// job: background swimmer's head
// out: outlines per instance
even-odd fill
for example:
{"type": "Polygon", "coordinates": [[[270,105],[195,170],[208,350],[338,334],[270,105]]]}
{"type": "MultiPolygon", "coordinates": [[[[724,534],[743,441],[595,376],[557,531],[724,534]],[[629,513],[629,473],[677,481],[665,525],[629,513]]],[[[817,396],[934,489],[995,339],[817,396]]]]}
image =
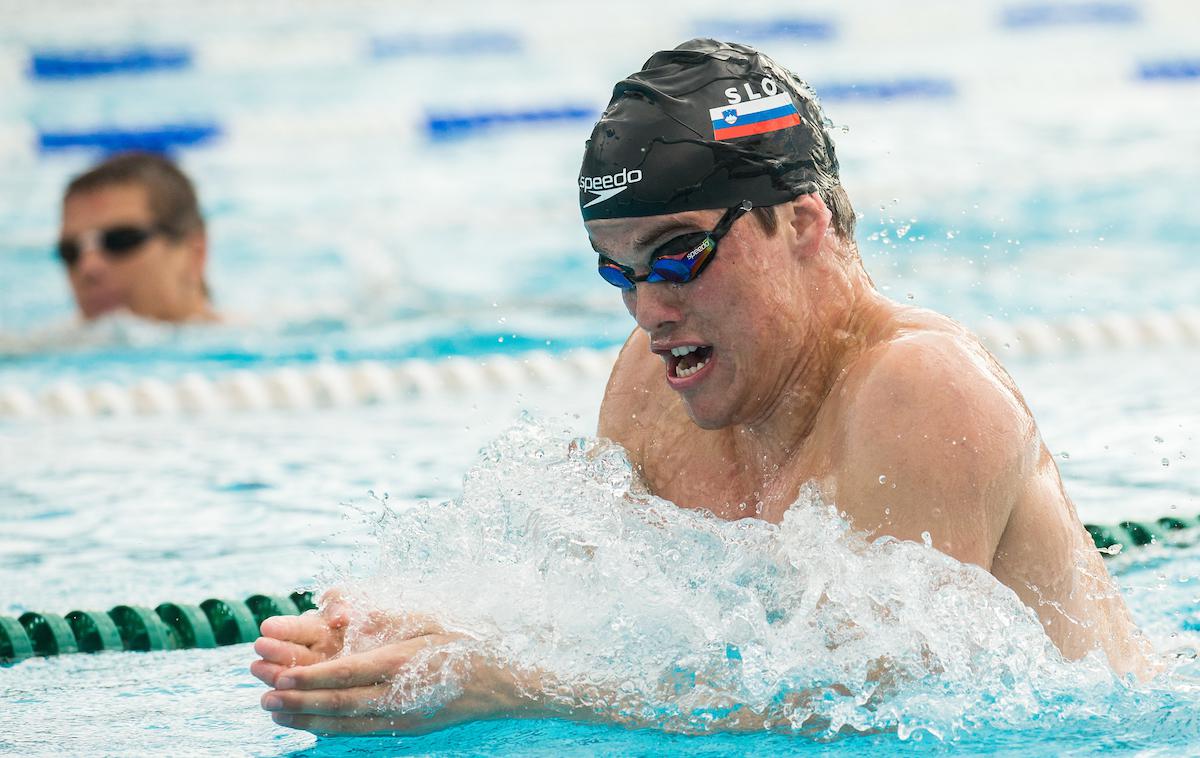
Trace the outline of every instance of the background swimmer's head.
{"type": "Polygon", "coordinates": [[[176,321],[208,316],[209,289],[204,274],[207,247],[204,222],[193,183],[173,162],[159,155],[133,152],[111,157],[72,180],[64,192],[60,250],[66,250],[62,257],[82,316],[89,319],[120,307],[144,317],[176,321]],[[112,230],[131,230],[143,234],[114,253],[101,235],[112,230]]]}
{"type": "Polygon", "coordinates": [[[804,194],[818,193],[832,213],[832,227],[842,239],[852,242],[856,215],[839,181],[837,156],[814,92],[804,81],[750,46],[696,38],[650,57],[640,71],[616,84],[609,104],[587,142],[579,179],[580,203],[584,220],[639,217],[730,207],[749,199],[768,232],[773,232],[775,216],[768,208],[804,194]]]}
{"type": "Polygon", "coordinates": [[[112,156],[71,180],[64,193],[64,201],[74,195],[116,185],[131,185],[143,187],[146,191],[155,222],[178,239],[204,230],[204,221],[194,186],[186,174],[170,160],[157,154],[140,152],[129,152],[112,156]]]}

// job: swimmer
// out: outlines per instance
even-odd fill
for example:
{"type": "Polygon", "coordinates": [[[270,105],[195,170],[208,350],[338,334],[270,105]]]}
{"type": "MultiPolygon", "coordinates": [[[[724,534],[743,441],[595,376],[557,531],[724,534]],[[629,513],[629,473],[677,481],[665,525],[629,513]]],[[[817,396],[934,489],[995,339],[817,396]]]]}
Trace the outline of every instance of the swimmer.
{"type": "Polygon", "coordinates": [[[72,180],[64,194],[61,231],[56,251],[66,271],[80,314],[86,322],[115,311],[127,311],[139,317],[169,322],[216,321],[204,272],[207,255],[205,227],[194,188],[187,176],[169,160],[153,154],[128,153],[110,158],[72,180]]]}
{"type": "MultiPolygon", "coordinates": [[[[641,70],[620,83],[586,145],[578,196],[601,276],[616,288],[637,325],[613,367],[600,413],[599,434],[622,445],[650,491],[678,505],[736,521],[747,513],[776,524],[810,481],[867,536],[919,541],[991,573],[1035,612],[1050,639],[1069,660],[1097,651],[1117,673],[1145,673],[1149,651],[1064,489],[1056,466],[1014,381],[971,333],[942,315],[891,301],[876,291],[854,243],[855,214],[838,177],[838,162],[820,109],[808,87],[793,74],[749,47],[700,39],[654,55],[641,70]]],[[[275,688],[262,698],[278,723],[322,733],[427,731],[470,719],[548,715],[595,719],[596,714],[546,710],[537,699],[537,682],[516,682],[512,674],[476,661],[459,697],[431,717],[391,712],[380,702],[394,673],[423,649],[446,644],[454,635],[419,624],[375,650],[335,658],[349,615],[344,603],[333,599],[321,614],[265,620],[252,673],[275,688]]],[[[733,728],[755,728],[751,717],[733,728]]]]}

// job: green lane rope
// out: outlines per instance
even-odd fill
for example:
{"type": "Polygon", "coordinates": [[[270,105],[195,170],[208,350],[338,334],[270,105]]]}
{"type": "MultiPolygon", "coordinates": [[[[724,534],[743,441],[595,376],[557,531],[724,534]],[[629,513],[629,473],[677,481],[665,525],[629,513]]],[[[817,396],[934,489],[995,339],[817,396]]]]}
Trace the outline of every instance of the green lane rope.
{"type": "Polygon", "coordinates": [[[18,619],[19,623],[27,633],[35,655],[48,656],[78,652],[78,647],[73,632],[65,619],[55,614],[43,614],[27,612],[18,619]]]}
{"type": "MultiPolygon", "coordinates": [[[[109,651],[155,651],[214,647],[254,641],[263,620],[276,615],[297,615],[315,607],[310,592],[297,592],[287,596],[258,594],[241,601],[212,597],[195,606],[164,602],[153,609],[140,606],[119,605],[107,612],[72,611],[65,615],[28,612],[16,619],[0,616],[0,664],[12,664],[31,657],[109,651]]],[[[1193,519],[1166,517],[1151,521],[1125,521],[1111,525],[1084,524],[1096,546],[1107,556],[1116,554],[1115,545],[1124,548],[1157,544],[1171,544],[1180,532],[1200,526],[1199,516],[1193,519]]]]}
{"type": "Polygon", "coordinates": [[[315,607],[311,592],[297,592],[290,595],[252,595],[244,601],[220,598],[206,599],[199,606],[163,603],[152,609],[141,606],[119,605],[106,612],[74,610],[63,616],[57,614],[28,612],[16,619],[0,616],[0,664],[12,664],[32,657],[108,651],[155,651],[214,647],[255,641],[262,620],[275,615],[297,615],[315,607]]]}
{"type": "Polygon", "coordinates": [[[1157,543],[1170,544],[1176,536],[1174,533],[1200,526],[1200,517],[1191,520],[1177,517],[1165,517],[1152,521],[1124,521],[1114,525],[1103,525],[1085,524],[1085,528],[1091,536],[1095,545],[1107,556],[1114,555],[1118,552],[1114,547],[1124,548],[1145,546],[1157,543]]]}

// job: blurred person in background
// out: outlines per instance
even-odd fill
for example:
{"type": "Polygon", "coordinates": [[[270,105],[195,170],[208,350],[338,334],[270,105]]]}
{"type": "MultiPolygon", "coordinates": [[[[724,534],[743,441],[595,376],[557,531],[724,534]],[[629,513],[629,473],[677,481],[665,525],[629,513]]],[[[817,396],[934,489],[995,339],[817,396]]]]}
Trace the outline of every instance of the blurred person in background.
{"type": "Polygon", "coordinates": [[[57,252],[65,268],[80,313],[86,322],[118,310],[144,318],[168,322],[216,321],[218,316],[213,309],[204,271],[207,257],[207,237],[195,190],[189,178],[171,161],[156,154],[133,152],[110,157],[69,182],[64,194],[62,220],[57,252]]]}

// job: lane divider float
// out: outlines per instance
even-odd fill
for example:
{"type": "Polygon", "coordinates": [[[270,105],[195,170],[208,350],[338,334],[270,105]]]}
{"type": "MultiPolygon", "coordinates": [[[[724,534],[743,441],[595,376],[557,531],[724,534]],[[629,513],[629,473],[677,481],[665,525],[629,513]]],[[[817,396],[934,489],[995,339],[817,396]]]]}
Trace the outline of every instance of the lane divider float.
{"type": "Polygon", "coordinates": [[[43,153],[54,153],[70,150],[83,149],[109,153],[134,150],[139,150],[163,153],[172,153],[180,148],[203,146],[216,141],[223,136],[222,128],[214,122],[193,122],[152,125],[133,128],[125,127],[107,127],[82,130],[50,130],[38,132],[38,149],[43,153]]]}
{"type": "MultiPolygon", "coordinates": [[[[67,654],[130,651],[158,651],[214,647],[253,642],[259,635],[259,626],[268,616],[297,615],[316,607],[311,592],[294,592],[289,595],[252,595],[243,601],[210,598],[197,605],[163,603],[154,608],[132,605],[119,605],[106,612],[74,610],[66,614],[27,612],[16,618],[0,616],[0,665],[9,665],[34,657],[47,657],[67,654]]],[[[1153,545],[1171,546],[1183,543],[1183,533],[1200,528],[1200,515],[1193,519],[1166,517],[1151,521],[1125,521],[1109,525],[1084,524],[1097,548],[1107,557],[1118,554],[1126,548],[1153,545]]]]}
{"type": "Polygon", "coordinates": [[[1200,58],[1177,58],[1171,59],[1144,62],[1138,65],[1137,77],[1143,81],[1200,80],[1200,58]]]}
{"type": "Polygon", "coordinates": [[[591,125],[599,116],[603,109],[584,104],[568,104],[556,106],[466,112],[428,113],[425,128],[432,139],[440,140],[473,135],[503,127],[520,127],[558,123],[575,123],[591,125]]]}
{"type": "Polygon", "coordinates": [[[1092,538],[1095,545],[1106,557],[1118,554],[1127,548],[1154,545],[1164,545],[1169,546],[1196,534],[1190,530],[1200,526],[1200,516],[1193,519],[1174,516],[1169,516],[1150,521],[1123,521],[1116,524],[1105,525],[1085,524],[1085,528],[1092,538]]]}
{"type": "MultiPolygon", "coordinates": [[[[199,42],[189,46],[168,46],[139,44],[72,47],[63,46],[37,47],[21,51],[26,57],[25,76],[33,82],[75,80],[114,76],[137,76],[167,71],[178,72],[227,68],[231,62],[244,68],[260,68],[264,61],[277,66],[272,46],[281,44],[277,38],[264,35],[240,39],[199,42]],[[261,51],[257,58],[252,55],[253,50],[261,51]]],[[[466,28],[452,32],[403,32],[355,39],[336,34],[328,34],[308,39],[287,39],[283,44],[304,48],[308,55],[296,59],[294,63],[312,65],[350,65],[362,61],[401,58],[447,58],[456,59],[515,54],[523,50],[526,42],[515,33],[499,28],[466,28]]]]}
{"type": "MultiPolygon", "coordinates": [[[[544,351],[477,357],[454,356],[435,362],[417,359],[390,364],[372,361],[281,368],[263,372],[235,371],[212,378],[192,372],[173,382],[149,377],[127,387],[105,382],[88,387],[64,380],[37,394],[15,386],[0,387],[0,419],[79,418],[106,416],[196,415],[223,412],[333,408],[389,403],[437,395],[464,395],[489,390],[508,390],[528,386],[539,387],[606,379],[619,349],[577,349],[554,355],[544,351]]],[[[1045,357],[1104,349],[1126,349],[1147,346],[1200,346],[1200,308],[1186,308],[1135,315],[1111,314],[1092,319],[1079,315],[1060,321],[1027,320],[1010,323],[986,322],[975,330],[984,345],[1002,360],[1045,357]]]]}
{"type": "Polygon", "coordinates": [[[345,364],[324,364],[303,368],[287,367],[260,373],[237,370],[213,379],[193,372],[172,383],[150,377],[126,388],[107,382],[86,388],[70,382],[60,382],[38,396],[14,387],[0,388],[0,419],[9,418],[203,414],[228,411],[292,410],[378,404],[440,394],[472,394],[491,389],[511,389],[524,386],[552,386],[606,378],[616,356],[617,348],[597,350],[575,350],[556,355],[537,350],[514,357],[500,355],[477,359],[455,356],[437,362],[410,360],[391,365],[372,361],[345,364]]]}
{"type": "Polygon", "coordinates": [[[889,79],[829,82],[815,89],[823,102],[858,101],[888,101],[911,98],[949,98],[957,95],[957,88],[953,80],[942,78],[918,77],[889,79]]]}
{"type": "Polygon", "coordinates": [[[407,33],[374,37],[369,40],[369,55],[374,59],[437,57],[455,58],[518,54],[523,50],[525,44],[521,37],[506,31],[495,29],[467,29],[457,32],[441,34],[421,34],[407,33]]]}
{"type": "MultiPolygon", "coordinates": [[[[167,153],[251,141],[258,144],[274,135],[289,140],[319,139],[332,135],[340,139],[368,136],[395,141],[425,140],[435,142],[453,139],[492,137],[505,132],[525,132],[531,129],[588,127],[601,113],[603,103],[543,102],[488,107],[480,110],[446,111],[434,107],[409,110],[309,114],[302,120],[287,114],[260,114],[217,121],[209,119],[172,123],[136,123],[100,124],[85,128],[52,126],[38,131],[23,123],[0,124],[0,160],[23,160],[66,151],[87,151],[103,154],[132,149],[167,153]]],[[[823,101],[888,104],[909,99],[951,99],[970,89],[967,83],[945,77],[903,76],[886,78],[818,82],[815,89],[823,101]]],[[[1200,78],[1200,61],[1190,58],[1138,62],[1129,75],[1137,83],[1192,83],[1200,78]]],[[[394,49],[381,42],[383,52],[378,57],[402,57],[404,42],[397,42],[394,49]]]]}
{"type": "Polygon", "coordinates": [[[832,19],[812,17],[786,17],[755,19],[742,17],[734,19],[706,18],[696,21],[692,28],[694,36],[748,41],[759,43],[770,40],[830,41],[838,35],[838,27],[832,19]]]}
{"type": "Polygon", "coordinates": [[[159,71],[176,71],[191,68],[193,64],[192,50],[182,47],[157,47],[135,46],[125,47],[33,50],[30,55],[28,75],[33,80],[56,80],[89,78],[116,75],[142,74],[159,71]]]}
{"type": "Polygon", "coordinates": [[[295,592],[289,595],[252,595],[243,601],[210,598],[197,605],[163,603],[154,608],[132,605],[119,605],[106,612],[75,610],[65,614],[27,612],[16,619],[0,616],[0,664],[12,664],[31,657],[112,651],[157,651],[198,648],[210,648],[254,641],[259,635],[259,624],[270,616],[297,615],[315,607],[310,592],[295,592]]]}
{"type": "Polygon", "coordinates": [[[1104,25],[1133,26],[1143,23],[1142,13],[1135,4],[1106,0],[1102,2],[1070,2],[1030,3],[1012,6],[1004,9],[1001,18],[1001,26],[1013,29],[1071,26],[1104,25]]]}

